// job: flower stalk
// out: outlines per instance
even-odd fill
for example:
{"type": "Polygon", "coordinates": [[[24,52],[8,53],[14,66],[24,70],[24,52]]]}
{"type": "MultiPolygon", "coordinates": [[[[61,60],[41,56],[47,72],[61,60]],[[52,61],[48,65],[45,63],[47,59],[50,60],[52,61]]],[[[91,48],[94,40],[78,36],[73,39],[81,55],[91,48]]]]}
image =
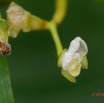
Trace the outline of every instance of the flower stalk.
{"type": "Polygon", "coordinates": [[[56,3],[55,12],[53,16],[53,20],[56,24],[60,24],[63,20],[65,16],[67,9],[68,0],[56,0],[56,3]]]}
{"type": "Polygon", "coordinates": [[[53,38],[56,48],[58,57],[62,52],[63,50],[62,44],[59,37],[56,25],[54,22],[55,21],[51,21],[49,22],[48,23],[48,29],[50,30],[52,38],[53,38]]]}

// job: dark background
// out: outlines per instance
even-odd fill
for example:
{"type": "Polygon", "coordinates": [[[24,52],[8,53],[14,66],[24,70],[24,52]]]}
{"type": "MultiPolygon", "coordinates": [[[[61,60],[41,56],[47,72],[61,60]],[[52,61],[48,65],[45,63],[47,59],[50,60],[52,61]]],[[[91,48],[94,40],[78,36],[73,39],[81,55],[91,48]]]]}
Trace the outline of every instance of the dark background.
{"type": "MultiPolygon", "coordinates": [[[[57,57],[55,47],[49,31],[45,30],[37,31],[32,31],[28,33],[25,33],[21,32],[19,36],[15,39],[10,39],[10,43],[12,46],[12,53],[11,55],[7,57],[10,67],[11,77],[15,100],[16,103],[104,103],[104,96],[95,96],[94,93],[103,93],[104,95],[104,0],[68,0],[68,9],[67,14],[64,20],[60,26],[58,28],[59,34],[62,41],[64,47],[66,48],[68,47],[71,40],[77,36],[79,36],[83,38],[86,42],[88,44],[89,52],[87,56],[88,57],[89,65],[88,70],[82,70],[80,75],[77,78],[77,82],[78,83],[74,84],[65,79],[61,74],[61,69],[57,67],[57,57]]],[[[15,2],[22,6],[24,8],[29,11],[33,14],[47,20],[50,20],[54,12],[55,2],[55,0],[15,0],[15,2]]],[[[2,4],[5,6],[1,6],[1,11],[5,18],[5,10],[7,9],[7,5],[2,4]]]]}

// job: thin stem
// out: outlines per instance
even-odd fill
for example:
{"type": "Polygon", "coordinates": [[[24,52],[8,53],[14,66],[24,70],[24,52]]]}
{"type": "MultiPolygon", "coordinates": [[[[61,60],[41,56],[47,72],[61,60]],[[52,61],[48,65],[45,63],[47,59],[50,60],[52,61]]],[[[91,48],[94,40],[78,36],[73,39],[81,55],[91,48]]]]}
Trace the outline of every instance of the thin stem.
{"type": "Polygon", "coordinates": [[[59,36],[57,31],[56,24],[52,21],[48,23],[48,28],[50,31],[55,44],[57,52],[58,57],[60,54],[63,50],[63,49],[59,36]]]}

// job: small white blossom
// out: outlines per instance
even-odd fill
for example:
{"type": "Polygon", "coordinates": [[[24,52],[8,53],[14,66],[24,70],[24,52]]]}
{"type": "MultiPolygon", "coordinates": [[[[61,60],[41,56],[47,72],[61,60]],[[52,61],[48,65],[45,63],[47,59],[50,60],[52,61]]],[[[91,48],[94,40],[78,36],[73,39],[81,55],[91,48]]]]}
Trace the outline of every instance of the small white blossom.
{"type": "Polygon", "coordinates": [[[10,36],[12,37],[16,37],[18,34],[20,30],[22,30],[26,32],[30,31],[31,29],[31,27],[29,27],[29,21],[31,17],[31,14],[27,11],[25,10],[20,6],[13,2],[12,2],[9,7],[7,11],[7,16],[8,18],[7,19],[9,27],[9,31],[8,31],[10,36]]]}
{"type": "Polygon", "coordinates": [[[81,68],[81,67],[86,68],[87,68],[88,63],[87,62],[86,55],[88,52],[87,44],[86,44],[84,40],[83,41],[80,37],[76,37],[70,44],[69,49],[62,54],[62,61],[61,59],[62,63],[61,64],[63,69],[62,72],[63,75],[68,79],[73,82],[75,82],[74,77],[76,77],[80,74],[81,68]]]}
{"type": "Polygon", "coordinates": [[[38,17],[33,15],[29,12],[14,2],[12,2],[7,10],[7,23],[8,21],[9,28],[8,32],[9,36],[16,38],[21,30],[24,32],[28,32],[32,30],[35,30],[46,29],[47,25],[46,26],[46,21],[42,19],[38,18],[38,17]]]}

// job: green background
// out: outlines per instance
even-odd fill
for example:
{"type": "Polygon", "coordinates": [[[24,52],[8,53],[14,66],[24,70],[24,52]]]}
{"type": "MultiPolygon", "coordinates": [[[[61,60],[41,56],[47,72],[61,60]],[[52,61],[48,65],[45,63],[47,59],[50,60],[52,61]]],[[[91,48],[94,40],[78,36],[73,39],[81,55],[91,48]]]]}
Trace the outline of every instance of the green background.
{"type": "MultiPolygon", "coordinates": [[[[64,47],[68,48],[69,45],[71,40],[77,36],[81,37],[85,40],[88,45],[88,49],[89,51],[87,57],[88,57],[89,65],[88,70],[82,70],[80,75],[77,78],[77,82],[78,83],[74,84],[65,79],[61,74],[61,69],[57,67],[57,57],[55,47],[49,31],[45,30],[37,31],[32,31],[28,33],[25,33],[21,32],[19,36],[15,39],[10,39],[10,43],[12,46],[12,53],[11,55],[7,57],[10,67],[11,78],[12,84],[15,100],[16,103],[104,103],[104,96],[95,96],[94,93],[103,93],[104,95],[104,1],[102,0],[68,0],[68,10],[65,18],[63,22],[59,25],[58,30],[60,37],[64,47]]],[[[47,20],[50,20],[54,12],[55,2],[55,0],[15,0],[15,2],[22,6],[24,8],[29,11],[33,14],[47,20]]],[[[5,11],[7,8],[7,6],[2,6],[1,9],[2,14],[5,16],[5,11]]]]}

